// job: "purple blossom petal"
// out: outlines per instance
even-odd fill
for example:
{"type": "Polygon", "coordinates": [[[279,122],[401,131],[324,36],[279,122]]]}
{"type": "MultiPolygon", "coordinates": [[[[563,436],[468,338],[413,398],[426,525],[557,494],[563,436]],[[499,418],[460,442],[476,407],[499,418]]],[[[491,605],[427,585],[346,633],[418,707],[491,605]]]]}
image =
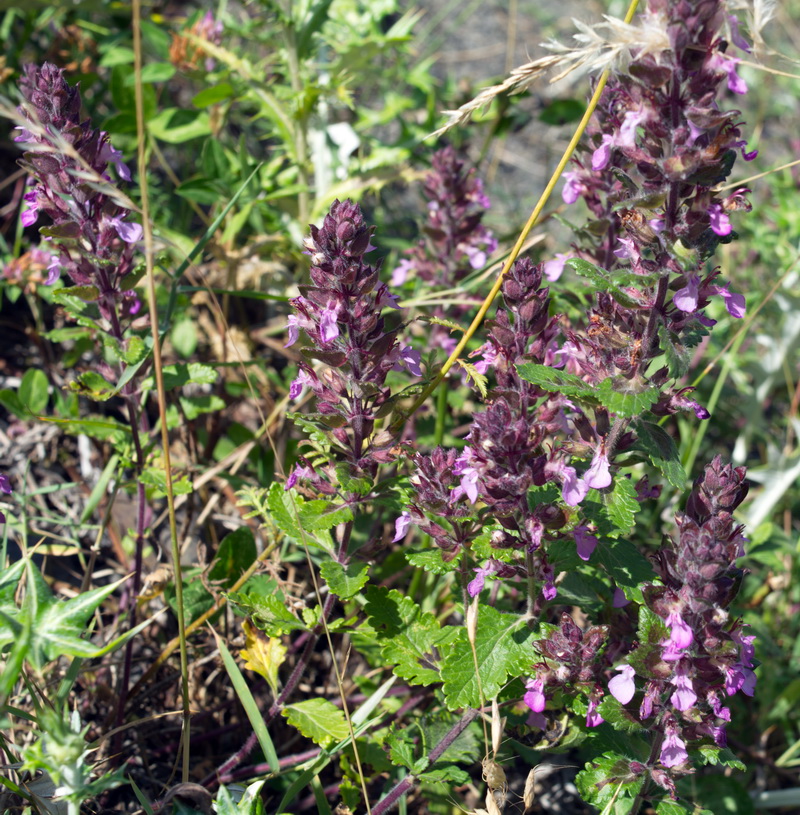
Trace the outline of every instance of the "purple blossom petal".
{"type": "MultiPolygon", "coordinates": [[[[98,156],[101,160],[113,163],[117,173],[120,178],[126,181],[131,181],[131,175],[130,171],[123,161],[122,151],[115,149],[107,140],[102,146],[98,156]]],[[[101,133],[101,136],[108,134],[101,133]]]]}
{"type": "Polygon", "coordinates": [[[628,111],[625,116],[619,132],[619,137],[617,141],[618,146],[622,147],[633,148],[636,146],[635,138],[636,132],[636,128],[647,119],[647,113],[643,110],[637,111],[628,111]]]}
{"type": "Polygon", "coordinates": [[[399,301],[399,296],[391,293],[388,287],[385,283],[381,283],[377,290],[376,307],[379,308],[387,307],[400,310],[399,301]]]}
{"type": "Polygon", "coordinates": [[[545,262],[542,269],[544,274],[548,281],[553,282],[557,281],[562,274],[567,260],[572,256],[567,253],[557,253],[555,258],[545,262]]]}
{"type": "Polygon", "coordinates": [[[573,532],[576,543],[578,556],[584,561],[588,561],[598,543],[598,539],[594,535],[590,533],[587,526],[582,525],[575,528],[573,532]]]}
{"type": "Polygon", "coordinates": [[[726,70],[728,78],[727,83],[728,89],[732,92],[739,95],[743,95],[747,93],[748,89],[746,82],[737,74],[736,69],[739,60],[735,58],[725,58],[725,63],[722,67],[726,70]]]}
{"type": "Polygon", "coordinates": [[[402,258],[399,262],[397,267],[392,272],[390,283],[393,287],[400,287],[408,278],[409,274],[414,268],[413,262],[407,258],[402,258]]]}
{"type": "Polygon", "coordinates": [[[298,316],[294,314],[288,315],[287,325],[288,340],[284,347],[288,347],[294,344],[299,339],[299,329],[300,325],[298,316]]]}
{"type": "Polygon", "coordinates": [[[485,580],[487,576],[496,572],[496,568],[490,560],[486,567],[477,567],[473,569],[476,573],[476,577],[468,583],[467,590],[470,597],[473,598],[483,590],[485,584],[485,580]]]}
{"type": "Polygon", "coordinates": [[[723,298],[726,308],[729,314],[736,319],[740,319],[744,317],[746,312],[746,302],[745,297],[741,294],[730,292],[727,286],[715,286],[715,293],[719,295],[723,298]]]}
{"type": "Polygon", "coordinates": [[[134,244],[141,240],[143,235],[143,227],[137,223],[129,223],[122,220],[121,217],[108,218],[109,225],[113,227],[121,239],[125,242],[130,244],[134,244]]]}
{"type": "Polygon", "coordinates": [[[471,463],[473,459],[473,453],[471,448],[466,446],[456,461],[453,468],[453,472],[457,475],[461,476],[460,481],[461,494],[466,494],[471,504],[473,504],[477,501],[478,495],[478,490],[477,486],[479,477],[479,472],[471,463]]]}
{"type": "Polygon", "coordinates": [[[405,538],[411,523],[411,514],[407,511],[403,511],[399,517],[395,520],[395,535],[391,542],[397,542],[405,538]]]}
{"type": "Polygon", "coordinates": [[[45,285],[52,285],[59,279],[61,271],[61,264],[59,259],[57,256],[53,256],[47,266],[48,275],[45,281],[45,285]]]}
{"type": "Polygon", "coordinates": [[[586,727],[597,727],[605,721],[601,715],[597,712],[598,700],[590,698],[586,716],[586,727]]]}
{"type": "Polygon", "coordinates": [[[606,168],[610,161],[612,148],[614,145],[614,139],[612,135],[604,134],[600,145],[593,151],[591,165],[593,171],[600,171],[606,168]]]}
{"type": "Polygon", "coordinates": [[[10,480],[6,474],[0,474],[0,491],[6,494],[11,494],[13,491],[10,480]]]}
{"type": "Polygon", "coordinates": [[[588,487],[582,479],[578,479],[575,469],[565,465],[562,469],[562,497],[566,504],[570,506],[578,506],[588,493],[588,487]]]}
{"type": "Polygon", "coordinates": [[[298,375],[292,382],[290,386],[289,397],[293,400],[297,399],[300,395],[304,386],[310,385],[314,382],[313,378],[305,369],[301,368],[298,373],[298,375]]]}
{"type": "Polygon", "coordinates": [[[690,647],[694,640],[692,629],[688,625],[683,619],[678,611],[672,611],[667,615],[666,622],[670,629],[670,641],[678,648],[684,649],[690,647]]]}
{"type": "Polygon", "coordinates": [[[699,293],[700,278],[696,275],[691,275],[685,287],[674,293],[673,300],[674,305],[680,310],[687,313],[691,313],[697,310],[699,293]]]}
{"type": "Polygon", "coordinates": [[[411,346],[405,346],[400,350],[401,361],[401,365],[404,365],[413,376],[422,376],[421,363],[421,352],[412,348],[411,346]]]}
{"type": "Polygon", "coordinates": [[[296,486],[300,478],[310,478],[315,473],[311,467],[303,465],[296,465],[287,480],[284,488],[286,492],[296,486]]]}
{"type": "Polygon", "coordinates": [[[545,584],[542,590],[542,595],[546,601],[551,602],[557,595],[557,590],[552,578],[548,578],[545,580],[545,584]]]}
{"type": "Polygon", "coordinates": [[[751,53],[750,47],[747,41],[743,37],[740,32],[738,18],[734,15],[728,15],[727,19],[729,24],[731,40],[735,46],[746,53],[751,53]]]}
{"type": "Polygon", "coordinates": [[[621,704],[626,705],[631,701],[636,691],[634,679],[635,674],[635,670],[631,665],[623,664],[615,669],[621,672],[609,681],[608,686],[610,692],[621,704]]]}
{"type": "Polygon", "coordinates": [[[686,673],[685,668],[679,667],[670,681],[676,688],[675,692],[671,695],[670,701],[675,708],[680,711],[686,711],[693,707],[697,701],[697,696],[694,691],[692,682],[686,673]]]}
{"type": "Polygon", "coordinates": [[[612,601],[612,607],[617,608],[621,608],[626,606],[631,602],[625,595],[621,588],[616,587],[614,593],[612,601]]]}
{"type": "Polygon", "coordinates": [[[576,172],[568,172],[564,174],[565,183],[562,192],[562,199],[567,205],[574,204],[580,198],[583,189],[583,185],[579,180],[576,172]]]}
{"type": "Polygon", "coordinates": [[[542,713],[546,705],[546,698],[543,691],[544,687],[544,683],[542,679],[529,679],[526,683],[526,687],[528,692],[524,695],[523,699],[526,705],[535,713],[542,713]]]}

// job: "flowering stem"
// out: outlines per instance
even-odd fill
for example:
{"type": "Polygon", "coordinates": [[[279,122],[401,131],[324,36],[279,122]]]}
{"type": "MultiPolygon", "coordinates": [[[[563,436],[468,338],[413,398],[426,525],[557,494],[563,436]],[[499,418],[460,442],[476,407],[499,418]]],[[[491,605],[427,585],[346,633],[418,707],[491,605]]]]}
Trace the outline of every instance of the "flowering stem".
{"type": "MultiPolygon", "coordinates": [[[[396,432],[405,422],[409,416],[414,414],[440,384],[451,367],[457,361],[471,338],[481,324],[502,286],[504,277],[517,258],[530,231],[537,222],[593,115],[610,75],[610,69],[606,69],[601,75],[584,115],[516,242],[505,262],[492,288],[481,305],[472,322],[451,354],[435,377],[423,390],[419,397],[406,414],[400,414],[393,424],[391,429],[396,432]]],[[[638,0],[631,0],[624,20],[627,24],[632,20],[638,6],[638,0]]]]}

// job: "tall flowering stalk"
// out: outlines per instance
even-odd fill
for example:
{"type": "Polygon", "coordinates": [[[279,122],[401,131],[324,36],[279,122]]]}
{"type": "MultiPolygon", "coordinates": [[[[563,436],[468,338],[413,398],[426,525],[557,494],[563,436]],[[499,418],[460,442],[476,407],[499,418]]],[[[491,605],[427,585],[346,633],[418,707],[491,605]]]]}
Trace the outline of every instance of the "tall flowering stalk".
{"type": "MultiPolygon", "coordinates": [[[[135,268],[136,245],[142,236],[142,226],[134,222],[108,172],[112,164],[119,178],[128,182],[131,177],[120,152],[112,147],[107,133],[93,129],[91,122],[82,118],[79,88],[69,86],[61,70],[48,62],[41,66],[27,65],[19,86],[24,101],[19,110],[28,122],[14,139],[26,149],[21,164],[30,174],[30,188],[24,197],[27,207],[20,217],[24,227],[33,226],[43,215],[51,222],[39,230],[52,249],[48,282],[53,282],[63,273],[75,286],[67,291],[96,307],[99,318],[94,324],[104,333],[120,359],[117,370],[103,361],[97,369],[110,383],[118,382],[132,358],[130,341],[126,333],[142,304],[129,284],[135,268]]],[[[137,377],[133,376],[117,391],[126,404],[134,449],[133,466],[137,476],[137,505],[136,540],[131,591],[127,606],[131,628],[136,624],[136,603],[131,599],[140,593],[144,539],[148,511],[144,485],[139,477],[146,463],[143,444],[144,418],[139,415],[137,377]]],[[[121,685],[117,719],[123,716],[130,673],[132,640],[128,642],[121,685]]]]}

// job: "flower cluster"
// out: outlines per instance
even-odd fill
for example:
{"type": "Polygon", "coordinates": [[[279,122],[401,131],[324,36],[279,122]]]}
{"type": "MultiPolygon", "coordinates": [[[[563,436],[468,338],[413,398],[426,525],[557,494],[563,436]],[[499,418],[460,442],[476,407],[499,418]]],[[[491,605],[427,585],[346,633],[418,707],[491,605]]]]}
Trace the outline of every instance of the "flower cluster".
{"type": "MultiPolygon", "coordinates": [[[[306,385],[315,393],[317,413],[315,418],[327,431],[340,454],[351,465],[353,477],[373,477],[379,463],[391,460],[395,435],[386,430],[374,435],[376,419],[391,407],[391,392],[384,385],[389,370],[405,367],[416,376],[421,375],[419,352],[398,342],[397,336],[403,324],[387,329],[382,312],[385,308],[398,309],[397,298],[379,278],[379,267],[366,264],[363,256],[375,248],[369,243],[374,228],[367,227],[357,203],[336,200],[321,227],[311,226],[311,235],[305,241],[306,252],[311,256],[311,285],[300,286],[301,295],[290,302],[295,312],[288,319],[289,346],[297,340],[302,329],[313,344],[304,350],[298,376],[291,385],[290,396],[297,399],[306,385]],[[325,364],[319,372],[310,363],[315,359],[325,364]]],[[[309,475],[307,464],[291,475],[286,487],[293,487],[299,477],[309,475]]]]}
{"type": "MultiPolygon", "coordinates": [[[[704,263],[720,242],[729,242],[734,235],[729,214],[750,208],[744,188],[722,198],[715,190],[729,175],[738,152],[751,161],[737,123],[738,111],[721,109],[717,99],[725,87],[739,94],[747,90],[736,73],[736,59],[728,55],[722,29],[726,22],[724,4],[705,0],[652,0],[643,15],[659,28],[666,26],[670,48],[663,50],[642,49],[624,72],[617,72],[607,84],[589,129],[591,147],[566,175],[563,197],[568,204],[583,198],[597,222],[589,231],[598,237],[594,245],[580,253],[611,272],[620,285],[614,296],[600,295],[586,332],[567,332],[569,364],[590,382],[617,375],[633,381],[643,378],[651,360],[673,345],[677,359],[715,324],[703,311],[713,297],[721,298],[732,317],[743,317],[746,300],[718,281],[718,270],[706,271],[704,263]]],[[[691,409],[702,415],[693,399],[672,400],[673,394],[664,394],[662,412],[691,409]]],[[[668,368],[656,373],[655,385],[664,385],[668,368]]],[[[675,377],[684,373],[673,360],[668,375],[675,377]]],[[[746,46],[739,36],[734,41],[738,47],[746,46]]]]}
{"type": "Polygon", "coordinates": [[[732,513],[747,495],[744,468],[724,464],[716,457],[695,485],[683,514],[676,518],[680,537],[661,548],[656,567],[662,583],[644,589],[649,636],[617,668],[618,673],[608,684],[609,691],[622,705],[629,705],[640,691],[638,716],[642,723],[666,734],[661,747],[660,764],[678,773],[688,769],[687,743],[707,739],[719,746],[725,746],[725,723],[730,721],[730,711],[722,700],[739,692],[752,696],[756,679],[753,669],[754,637],[738,619],[731,619],[727,609],[736,594],[742,575],[733,565],[743,551],[742,527],[734,523],[732,513]]]}
{"type": "Polygon", "coordinates": [[[107,133],[94,130],[88,120],[81,120],[79,88],[69,86],[61,70],[46,62],[42,67],[26,66],[20,85],[25,102],[19,110],[29,121],[16,138],[27,150],[21,164],[31,175],[33,184],[24,197],[28,207],[20,216],[24,226],[32,226],[43,213],[53,223],[41,231],[54,250],[48,266],[48,282],[53,282],[63,271],[76,284],[87,288],[84,293],[90,299],[96,290],[96,300],[101,316],[108,322],[108,330],[118,339],[122,338],[121,316],[130,316],[139,310],[140,304],[134,292],[124,286],[125,279],[134,269],[135,245],[142,235],[142,226],[130,221],[130,211],[120,204],[107,172],[110,162],[121,179],[130,180],[130,173],[119,152],[110,145],[107,133]]]}

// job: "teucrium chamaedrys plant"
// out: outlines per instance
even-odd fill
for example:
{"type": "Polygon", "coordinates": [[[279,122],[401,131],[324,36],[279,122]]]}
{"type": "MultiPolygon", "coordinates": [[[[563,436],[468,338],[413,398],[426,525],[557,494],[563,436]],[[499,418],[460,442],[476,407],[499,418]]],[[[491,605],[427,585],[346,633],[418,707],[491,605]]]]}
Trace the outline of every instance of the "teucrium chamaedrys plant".
{"type": "MultiPolygon", "coordinates": [[[[456,570],[466,599],[481,596],[489,577],[495,578],[491,604],[480,604],[476,626],[455,631],[448,651],[432,647],[442,634],[432,626],[425,672],[409,670],[408,657],[386,642],[382,654],[408,682],[442,682],[443,701],[450,710],[479,706],[502,695],[503,683],[521,676],[532,727],[543,727],[566,708],[581,715],[580,732],[600,727],[599,752],[577,779],[584,798],[598,806],[629,799],[629,812],[667,796],[679,799],[676,781],[699,763],[737,763],[724,749],[725,695],[754,690],[752,636],[727,610],[738,586],[734,566],[743,539],[730,514],[745,496],[744,471],[715,459],[698,481],[685,510],[677,515],[678,537],[665,540],[652,565],[628,542],[641,504],[659,493],[643,476],[641,463],[651,461],[671,487],[682,488],[685,479],[673,441],[654,419],[690,409],[702,421],[710,415],[679,382],[688,369],[689,350],[715,325],[704,309],[717,296],[734,319],[744,316],[745,300],[719,281],[719,271],[706,265],[717,245],[734,237],[730,213],[748,209],[744,189],[722,198],[714,189],[727,179],[738,152],[750,161],[734,110],[724,110],[723,91],[745,92],[724,36],[739,30],[721,3],[710,0],[653,0],[644,12],[641,29],[650,35],[611,76],[590,129],[590,146],[567,175],[563,199],[570,204],[583,197],[596,221],[584,234],[596,238],[573,246],[570,268],[587,279],[597,293],[583,321],[552,316],[549,290],[541,288],[542,269],[526,260],[516,262],[502,283],[503,304],[490,324],[479,367],[496,378],[485,412],[475,415],[463,450],[414,454],[413,499],[395,523],[395,541],[405,541],[414,523],[442,550],[439,558],[409,554],[410,561],[439,573],[456,570]],[[559,609],[558,573],[571,573],[566,603],[588,579],[609,610],[585,631],[559,609]],[[628,753],[602,748],[608,727],[630,733],[628,753]],[[518,576],[529,599],[524,616],[509,609],[518,576]]],[[[380,622],[386,604],[407,605],[384,591],[368,589],[367,616],[379,639],[397,632],[380,622]]],[[[402,765],[401,736],[394,736],[393,754],[402,765]]],[[[548,265],[547,278],[557,281],[561,263],[548,265]]],[[[746,47],[736,32],[733,43],[746,47]]]]}

